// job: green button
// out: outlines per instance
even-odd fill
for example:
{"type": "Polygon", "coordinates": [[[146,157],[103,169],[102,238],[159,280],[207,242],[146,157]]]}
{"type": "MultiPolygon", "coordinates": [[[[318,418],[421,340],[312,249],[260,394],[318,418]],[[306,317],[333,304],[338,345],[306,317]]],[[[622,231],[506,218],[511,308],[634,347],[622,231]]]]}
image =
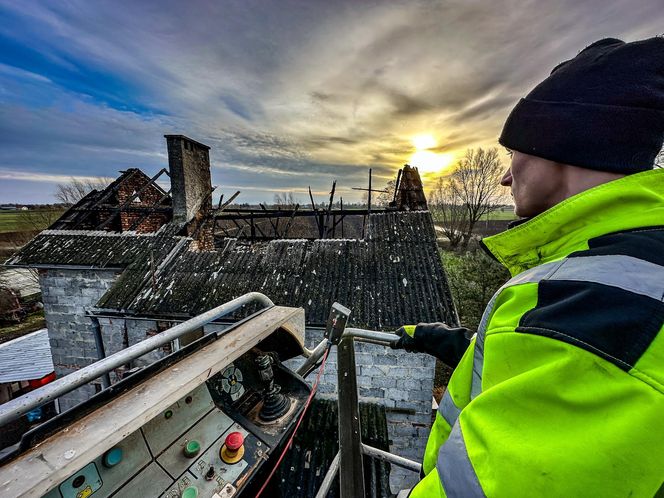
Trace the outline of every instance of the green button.
{"type": "MultiPolygon", "coordinates": [[[[192,440],[187,442],[184,448],[184,455],[188,458],[193,458],[199,453],[201,448],[200,443],[196,440],[192,440]]],[[[193,495],[196,496],[198,495],[193,495]]]]}
{"type": "Polygon", "coordinates": [[[103,459],[103,465],[109,468],[113,467],[121,462],[123,458],[123,451],[121,447],[115,447],[105,453],[103,459]]]}
{"type": "Polygon", "coordinates": [[[193,486],[189,486],[183,490],[181,497],[184,498],[197,498],[198,496],[198,491],[197,487],[193,486]]]}

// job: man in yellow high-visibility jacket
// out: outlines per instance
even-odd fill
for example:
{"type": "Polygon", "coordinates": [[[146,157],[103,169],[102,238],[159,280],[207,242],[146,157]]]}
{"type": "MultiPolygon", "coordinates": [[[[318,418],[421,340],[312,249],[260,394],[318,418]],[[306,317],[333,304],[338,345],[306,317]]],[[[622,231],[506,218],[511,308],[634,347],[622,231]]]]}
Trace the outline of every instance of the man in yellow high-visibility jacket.
{"type": "Polygon", "coordinates": [[[495,294],[486,309],[476,335],[460,358],[468,334],[436,323],[403,328],[398,347],[432,353],[453,364],[460,359],[439,408],[424,455],[422,480],[411,491],[410,497],[651,497],[664,490],[664,191],[664,170],[652,167],[664,139],[664,37],[629,43],[609,38],[595,43],[558,67],[512,110],[499,141],[513,151],[512,163],[501,183],[512,188],[517,215],[528,219],[498,235],[483,240],[484,248],[509,269],[513,277],[495,294]]]}

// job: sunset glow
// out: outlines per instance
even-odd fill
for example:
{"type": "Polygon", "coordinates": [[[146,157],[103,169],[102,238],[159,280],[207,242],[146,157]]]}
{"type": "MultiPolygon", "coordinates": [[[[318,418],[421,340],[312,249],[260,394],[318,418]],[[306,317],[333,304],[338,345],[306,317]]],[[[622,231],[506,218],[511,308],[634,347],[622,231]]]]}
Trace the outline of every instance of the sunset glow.
{"type": "Polygon", "coordinates": [[[418,151],[420,151],[432,148],[436,146],[436,139],[431,135],[427,134],[425,135],[421,135],[415,136],[412,140],[413,144],[418,151]]]}
{"type": "Polygon", "coordinates": [[[56,186],[76,178],[116,178],[119,170],[138,167],[150,177],[168,165],[163,134],[184,134],[211,147],[213,202],[241,191],[238,203],[271,203],[276,193],[295,192],[299,202],[309,204],[309,186],[320,203],[329,194],[333,181],[339,180],[335,194],[349,204],[362,202],[363,193],[352,188],[366,184],[371,167],[375,187],[381,189],[406,162],[418,167],[428,183],[449,172],[468,149],[495,147],[504,123],[517,102],[557,65],[604,35],[630,40],[658,35],[664,24],[662,1],[575,0],[516,2],[431,2],[427,0],[384,2],[254,2],[159,2],[116,1],[112,2],[64,2],[5,0],[0,3],[4,23],[0,41],[0,79],[3,143],[0,149],[0,203],[34,204],[55,202],[56,186]]]}
{"type": "Polygon", "coordinates": [[[411,165],[416,167],[423,173],[435,173],[443,170],[452,164],[454,160],[453,154],[447,153],[437,153],[430,150],[438,145],[435,138],[431,134],[417,135],[411,140],[416,150],[411,156],[409,162],[411,165]]]}

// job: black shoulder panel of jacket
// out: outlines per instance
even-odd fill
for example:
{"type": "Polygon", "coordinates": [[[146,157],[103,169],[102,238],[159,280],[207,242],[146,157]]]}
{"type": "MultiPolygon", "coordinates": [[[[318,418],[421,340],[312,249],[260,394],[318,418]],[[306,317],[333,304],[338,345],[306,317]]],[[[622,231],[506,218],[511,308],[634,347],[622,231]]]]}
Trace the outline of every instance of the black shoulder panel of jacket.
{"type": "Polygon", "coordinates": [[[572,344],[592,352],[626,370],[630,370],[653,341],[664,322],[664,303],[648,297],[611,286],[589,282],[544,280],[539,283],[537,306],[523,315],[516,330],[520,332],[546,336],[572,344]]]}
{"type": "Polygon", "coordinates": [[[604,235],[588,241],[589,249],[582,251],[578,251],[569,255],[568,258],[604,255],[623,255],[630,256],[663,266],[664,266],[664,227],[649,227],[604,235]]]}
{"type": "MultiPolygon", "coordinates": [[[[545,336],[569,343],[592,352],[625,370],[630,370],[653,341],[664,323],[664,302],[619,288],[592,282],[561,280],[542,280],[538,286],[538,301],[536,307],[524,314],[521,318],[517,332],[527,333],[545,336]]],[[[590,240],[589,249],[571,254],[569,258],[605,255],[626,255],[664,266],[664,227],[654,227],[606,235],[590,240]]]]}

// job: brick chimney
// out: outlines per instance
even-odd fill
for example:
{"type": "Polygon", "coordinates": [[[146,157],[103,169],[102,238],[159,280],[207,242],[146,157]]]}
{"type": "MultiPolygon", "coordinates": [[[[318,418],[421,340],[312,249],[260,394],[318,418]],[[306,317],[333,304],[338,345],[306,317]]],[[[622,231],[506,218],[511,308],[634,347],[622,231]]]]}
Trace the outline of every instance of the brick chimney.
{"type": "Polygon", "coordinates": [[[209,153],[210,147],[182,135],[165,135],[167,143],[169,166],[171,181],[171,192],[173,204],[173,222],[189,222],[199,213],[204,213],[210,210],[212,206],[211,191],[212,193],[209,153]]]}
{"type": "Polygon", "coordinates": [[[417,168],[406,164],[399,172],[397,179],[397,183],[394,201],[390,203],[390,206],[400,211],[415,210],[428,210],[427,203],[421,179],[417,168]]]}

